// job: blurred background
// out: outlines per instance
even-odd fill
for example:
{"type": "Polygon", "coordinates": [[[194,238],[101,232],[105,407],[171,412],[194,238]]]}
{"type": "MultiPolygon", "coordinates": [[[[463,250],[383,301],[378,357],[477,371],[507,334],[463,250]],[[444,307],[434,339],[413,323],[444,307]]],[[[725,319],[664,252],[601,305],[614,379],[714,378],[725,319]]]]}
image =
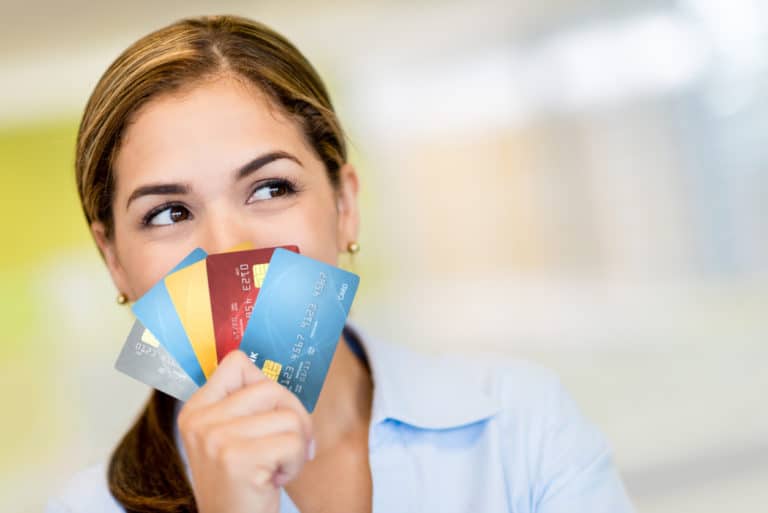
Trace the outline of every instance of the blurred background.
{"type": "Polygon", "coordinates": [[[299,46],[326,79],[351,140],[352,158],[363,178],[361,254],[350,265],[363,276],[354,318],[370,335],[430,352],[479,353],[495,359],[527,358],[556,370],[589,417],[606,433],[638,512],[764,511],[768,502],[768,191],[768,12],[761,0],[483,0],[362,2],[190,1],[184,3],[30,0],[3,4],[0,13],[0,143],[2,247],[0,254],[0,316],[5,336],[0,348],[0,511],[40,512],[47,497],[75,471],[105,459],[146,398],[147,389],[112,368],[132,320],[128,309],[115,305],[115,292],[83,222],[73,178],[73,147],[79,116],[98,77],[125,46],[151,30],[188,15],[229,12],[253,17],[276,28],[299,46]]]}

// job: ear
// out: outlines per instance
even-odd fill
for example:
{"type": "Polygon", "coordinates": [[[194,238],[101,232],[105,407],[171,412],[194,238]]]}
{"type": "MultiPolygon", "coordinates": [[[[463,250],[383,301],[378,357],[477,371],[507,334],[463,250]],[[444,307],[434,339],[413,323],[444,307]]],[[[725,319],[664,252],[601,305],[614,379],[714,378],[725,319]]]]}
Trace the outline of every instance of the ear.
{"type": "Polygon", "coordinates": [[[339,189],[337,193],[337,211],[338,215],[337,232],[337,249],[339,253],[347,252],[347,247],[349,243],[358,240],[359,222],[359,213],[358,200],[359,182],[356,170],[351,164],[346,163],[339,169],[339,189]]]}
{"type": "Polygon", "coordinates": [[[120,293],[125,293],[128,297],[129,301],[134,299],[132,292],[128,286],[128,281],[117,254],[114,238],[108,237],[105,225],[101,222],[93,222],[90,227],[92,235],[104,259],[114,284],[120,293]]]}

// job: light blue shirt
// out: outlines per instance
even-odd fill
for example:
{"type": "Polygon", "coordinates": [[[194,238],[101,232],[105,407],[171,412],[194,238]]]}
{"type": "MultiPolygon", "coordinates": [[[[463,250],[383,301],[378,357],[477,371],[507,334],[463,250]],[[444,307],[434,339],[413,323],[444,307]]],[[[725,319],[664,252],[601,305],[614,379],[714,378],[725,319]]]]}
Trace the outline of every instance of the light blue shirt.
{"type": "MultiPolygon", "coordinates": [[[[366,337],[361,339],[371,368],[374,385],[369,444],[374,513],[450,512],[571,513],[623,513],[633,511],[603,435],[582,416],[553,373],[528,363],[515,361],[496,366],[474,359],[428,356],[398,346],[377,342],[366,337]]],[[[115,513],[123,511],[108,492],[104,464],[79,473],[48,506],[48,513],[115,513]]],[[[287,494],[282,492],[281,513],[298,512],[287,494]]]]}

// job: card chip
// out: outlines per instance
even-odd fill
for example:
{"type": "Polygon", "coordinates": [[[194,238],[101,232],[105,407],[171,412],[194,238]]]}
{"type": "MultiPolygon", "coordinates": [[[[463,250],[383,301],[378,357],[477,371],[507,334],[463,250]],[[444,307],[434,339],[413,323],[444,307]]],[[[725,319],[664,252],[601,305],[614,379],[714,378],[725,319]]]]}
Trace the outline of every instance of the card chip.
{"type": "Polygon", "coordinates": [[[160,346],[160,344],[156,337],[146,328],[141,335],[141,341],[151,346],[156,348],[160,346]]]}
{"type": "Polygon", "coordinates": [[[269,264],[267,263],[263,263],[261,264],[257,264],[253,265],[253,276],[254,286],[257,288],[261,288],[263,282],[266,276],[267,271],[269,264]]]}
{"type": "Polygon", "coordinates": [[[265,376],[274,381],[278,379],[282,368],[281,364],[275,361],[271,360],[265,360],[264,364],[261,370],[265,375],[265,376]]]}

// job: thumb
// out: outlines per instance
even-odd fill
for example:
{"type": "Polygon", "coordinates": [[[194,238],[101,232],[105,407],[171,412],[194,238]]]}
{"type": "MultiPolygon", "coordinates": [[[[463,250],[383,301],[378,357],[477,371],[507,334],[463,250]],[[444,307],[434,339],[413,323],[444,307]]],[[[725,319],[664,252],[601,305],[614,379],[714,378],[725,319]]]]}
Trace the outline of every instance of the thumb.
{"type": "Polygon", "coordinates": [[[241,350],[234,350],[227,354],[205,385],[198,390],[189,400],[190,406],[201,406],[214,403],[219,401],[228,395],[246,386],[268,379],[254,363],[241,350]]]}

